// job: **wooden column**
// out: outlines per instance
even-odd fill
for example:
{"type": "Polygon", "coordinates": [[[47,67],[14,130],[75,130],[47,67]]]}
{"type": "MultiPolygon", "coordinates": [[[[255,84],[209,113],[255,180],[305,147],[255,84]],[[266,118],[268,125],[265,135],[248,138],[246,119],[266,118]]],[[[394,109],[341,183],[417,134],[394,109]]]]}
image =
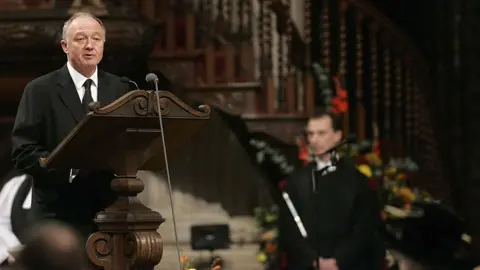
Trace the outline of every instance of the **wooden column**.
{"type": "Polygon", "coordinates": [[[384,93],[383,102],[383,117],[384,115],[383,124],[383,129],[381,132],[383,135],[382,139],[383,143],[383,149],[382,154],[384,154],[383,158],[387,160],[391,158],[392,153],[391,144],[391,88],[391,60],[390,37],[386,36],[384,40],[385,41],[383,51],[383,74],[384,82],[383,89],[384,93]]]}
{"type": "MultiPolygon", "coordinates": [[[[293,21],[291,20],[291,16],[288,16],[286,32],[285,37],[286,41],[287,53],[286,52],[287,57],[286,70],[286,96],[285,94],[286,112],[289,113],[293,113],[297,111],[295,105],[296,101],[295,98],[300,91],[297,91],[295,83],[295,76],[294,72],[295,72],[291,57],[293,52],[292,51],[292,27],[293,21]]],[[[291,5],[291,1],[287,1],[287,8],[289,12],[288,14],[290,15],[291,5]]]]}
{"type": "Polygon", "coordinates": [[[355,92],[356,108],[356,130],[357,140],[361,141],[365,140],[365,130],[366,126],[365,115],[365,108],[363,102],[363,71],[364,67],[363,54],[363,30],[362,26],[363,20],[363,16],[361,12],[356,13],[355,21],[356,27],[355,32],[356,58],[355,56],[356,66],[355,82],[356,86],[355,92]]]}
{"type": "MultiPolygon", "coordinates": [[[[339,47],[340,45],[339,52],[339,63],[338,80],[344,89],[346,79],[347,69],[347,24],[346,20],[348,4],[347,0],[340,0],[339,3],[339,47]]],[[[343,114],[344,118],[343,119],[343,130],[344,134],[348,134],[350,132],[349,121],[349,111],[343,114]]],[[[351,90],[350,88],[346,91],[351,90]]]]}
{"type": "Polygon", "coordinates": [[[402,62],[400,58],[404,54],[400,54],[400,51],[397,51],[394,63],[394,72],[395,90],[394,103],[395,107],[394,109],[395,113],[394,114],[395,118],[394,123],[395,128],[394,129],[396,148],[395,155],[400,158],[403,154],[404,141],[403,134],[404,117],[403,106],[404,101],[402,95],[403,87],[402,80],[403,76],[402,71],[402,62]]]}
{"type": "Polygon", "coordinates": [[[378,105],[378,98],[379,93],[378,82],[378,24],[374,21],[370,26],[369,30],[370,36],[370,54],[371,68],[370,72],[371,78],[371,83],[372,113],[372,126],[374,129],[378,122],[378,112],[379,114],[378,105]]]}
{"type": "Polygon", "coordinates": [[[304,38],[306,46],[305,51],[305,65],[306,67],[304,87],[306,95],[305,105],[306,115],[312,115],[315,109],[315,97],[313,79],[311,71],[312,67],[311,56],[311,5],[311,0],[304,0],[304,14],[305,18],[304,23],[304,38]]]}

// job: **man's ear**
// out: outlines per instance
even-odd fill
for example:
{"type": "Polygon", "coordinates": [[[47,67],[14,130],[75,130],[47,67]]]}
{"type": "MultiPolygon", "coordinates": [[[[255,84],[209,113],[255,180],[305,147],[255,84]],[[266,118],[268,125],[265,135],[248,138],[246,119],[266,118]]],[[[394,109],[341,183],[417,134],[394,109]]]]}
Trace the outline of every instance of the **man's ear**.
{"type": "Polygon", "coordinates": [[[65,40],[61,40],[61,44],[62,48],[65,53],[69,53],[68,52],[67,42],[65,40]]]}

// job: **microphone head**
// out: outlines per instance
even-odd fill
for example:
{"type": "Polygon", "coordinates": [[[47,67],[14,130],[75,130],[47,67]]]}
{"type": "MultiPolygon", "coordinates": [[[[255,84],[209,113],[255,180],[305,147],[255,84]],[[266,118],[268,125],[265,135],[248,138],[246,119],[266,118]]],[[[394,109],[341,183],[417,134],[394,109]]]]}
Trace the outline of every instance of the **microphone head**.
{"type": "Polygon", "coordinates": [[[147,74],[145,80],[147,80],[145,81],[149,83],[153,82],[158,81],[158,79],[157,75],[154,74],[154,73],[151,73],[147,74]]]}

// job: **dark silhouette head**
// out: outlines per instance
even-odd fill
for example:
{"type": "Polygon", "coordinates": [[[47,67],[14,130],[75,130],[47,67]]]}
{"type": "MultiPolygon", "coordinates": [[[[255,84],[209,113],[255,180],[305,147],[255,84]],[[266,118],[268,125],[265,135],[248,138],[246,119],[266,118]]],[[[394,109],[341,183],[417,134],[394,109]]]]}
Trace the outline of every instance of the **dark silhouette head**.
{"type": "Polygon", "coordinates": [[[74,230],[67,226],[56,222],[49,222],[40,224],[32,229],[27,236],[24,249],[19,254],[18,262],[21,268],[27,270],[81,270],[86,269],[87,264],[84,246],[82,239],[74,230]]]}

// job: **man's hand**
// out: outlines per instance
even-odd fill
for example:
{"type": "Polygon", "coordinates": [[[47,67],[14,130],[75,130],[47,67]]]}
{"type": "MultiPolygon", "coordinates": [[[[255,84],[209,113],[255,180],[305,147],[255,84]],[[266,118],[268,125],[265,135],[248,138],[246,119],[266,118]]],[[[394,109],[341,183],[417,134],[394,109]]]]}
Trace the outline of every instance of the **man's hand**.
{"type": "Polygon", "coordinates": [[[336,260],[332,258],[329,259],[319,258],[319,263],[318,261],[319,269],[322,270],[339,270],[336,260]]]}

